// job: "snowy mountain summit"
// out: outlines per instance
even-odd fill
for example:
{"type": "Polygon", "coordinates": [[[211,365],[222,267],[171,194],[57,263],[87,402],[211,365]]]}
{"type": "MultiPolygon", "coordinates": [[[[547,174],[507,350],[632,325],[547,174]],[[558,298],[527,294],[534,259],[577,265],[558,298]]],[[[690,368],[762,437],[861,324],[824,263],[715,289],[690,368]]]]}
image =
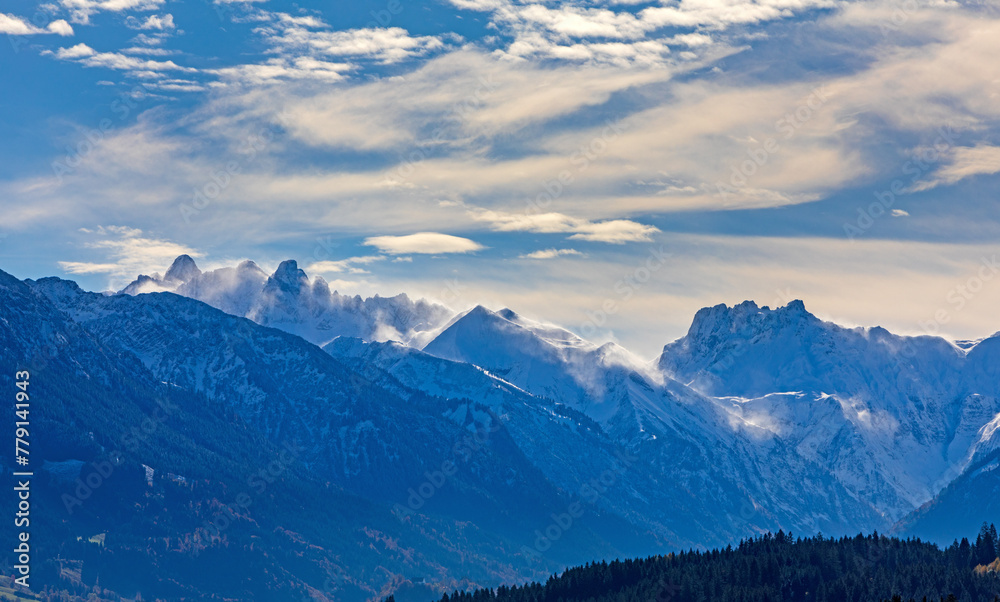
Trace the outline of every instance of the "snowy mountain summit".
{"type": "Polygon", "coordinates": [[[950,481],[1000,442],[990,424],[1000,413],[1000,381],[982,376],[995,370],[997,356],[987,352],[993,345],[990,339],[965,349],[940,337],[895,335],[882,328],[848,328],[816,318],[799,300],[774,310],[748,301],[732,307],[721,305],[699,310],[687,335],[665,346],[656,363],[663,373],[725,404],[734,415],[767,429],[807,457],[824,465],[856,495],[881,501],[880,510],[894,520],[932,498],[950,481]]]}
{"type": "Polygon", "coordinates": [[[427,339],[455,314],[449,308],[424,300],[413,301],[405,294],[389,297],[376,296],[365,299],[333,292],[322,277],[311,278],[292,260],[283,261],[270,276],[253,261],[244,261],[237,266],[202,272],[191,257],[181,254],[164,274],[142,275],[119,292],[130,295],[159,292],[171,292],[199,300],[230,314],[248,318],[262,325],[274,327],[300,336],[317,345],[324,345],[339,336],[351,336],[370,341],[397,340],[408,344],[427,339]]]}

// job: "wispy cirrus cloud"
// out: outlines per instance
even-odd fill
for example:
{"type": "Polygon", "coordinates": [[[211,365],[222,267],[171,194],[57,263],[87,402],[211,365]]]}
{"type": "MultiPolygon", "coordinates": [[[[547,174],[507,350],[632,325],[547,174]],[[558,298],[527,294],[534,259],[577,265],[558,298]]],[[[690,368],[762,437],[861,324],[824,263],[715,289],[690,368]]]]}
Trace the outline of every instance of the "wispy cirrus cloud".
{"type": "Polygon", "coordinates": [[[943,166],[934,172],[932,179],[918,183],[913,187],[914,191],[928,190],[937,186],[954,184],[964,179],[979,175],[988,175],[1000,173],[1000,146],[994,146],[986,144],[980,144],[973,147],[954,147],[949,149],[943,166]]]}
{"type": "MultiPolygon", "coordinates": [[[[870,177],[880,168],[869,141],[890,139],[902,131],[912,140],[950,119],[970,132],[983,132],[1000,117],[987,82],[998,78],[990,59],[1000,52],[1000,22],[937,8],[911,21],[932,20],[938,24],[926,40],[909,38],[903,47],[887,44],[879,53],[859,48],[864,60],[851,72],[837,71],[820,80],[799,77],[763,82],[704,70],[681,81],[670,81],[675,71],[569,64],[514,63],[474,50],[450,51],[429,60],[402,78],[351,79],[351,63],[297,65],[280,61],[253,67],[259,80],[277,80],[295,68],[305,78],[321,67],[340,85],[327,87],[291,86],[222,92],[188,116],[187,124],[208,138],[272,127],[281,115],[281,144],[270,145],[224,192],[233,198],[229,217],[251,220],[279,199],[310,227],[334,228],[346,222],[363,234],[420,230],[476,230],[486,221],[494,231],[551,233],[586,241],[615,242],[643,241],[656,231],[628,217],[697,210],[740,210],[808,203],[870,177]],[[518,223],[526,201],[549,193],[555,180],[559,189],[544,212],[550,222],[518,223]],[[753,174],[724,196],[716,188],[750,160],[753,174]],[[295,154],[307,150],[317,163],[305,169],[279,156],[285,149],[295,154]],[[337,156],[369,157],[369,163],[323,163],[325,151],[337,156]],[[494,221],[469,216],[467,205],[495,212],[494,221]],[[604,116],[625,105],[624,114],[612,122],[604,116]],[[773,153],[762,150],[769,137],[779,144],[773,153]],[[573,178],[568,184],[558,180],[565,171],[573,178]]],[[[115,164],[106,162],[100,177],[74,185],[106,189],[112,180],[122,207],[136,207],[135,199],[167,198],[171,190],[178,198],[157,208],[170,218],[192,186],[204,185],[205,175],[184,181],[214,155],[198,156],[199,145],[178,145],[189,150],[163,159],[171,181],[143,172],[141,179],[125,168],[106,174],[115,164]]],[[[851,13],[822,21],[826,35],[848,37],[875,18],[851,13]]],[[[147,155],[133,145],[119,154],[147,155]]],[[[77,50],[81,59],[92,58],[85,46],[77,50]]],[[[161,132],[170,133],[170,123],[162,123],[161,132]]]]}
{"type": "Polygon", "coordinates": [[[668,70],[640,70],[622,71],[593,66],[564,66],[560,68],[545,68],[534,65],[511,65],[478,51],[462,50],[444,54],[427,62],[403,79],[384,79],[299,95],[280,90],[269,91],[267,97],[255,96],[252,101],[265,106],[280,105],[291,134],[304,143],[321,147],[373,149],[391,149],[403,144],[418,144],[430,150],[445,148],[469,149],[470,144],[489,144],[494,136],[513,134],[531,125],[540,125],[583,109],[603,104],[614,94],[636,87],[669,80],[674,73],[668,70]]]}
{"type": "Polygon", "coordinates": [[[86,44],[81,43],[70,47],[60,48],[53,53],[46,51],[61,60],[75,61],[87,67],[112,69],[114,70],[150,72],[175,71],[192,73],[198,70],[182,66],[170,61],[158,61],[138,58],[117,52],[99,52],[86,44]]]}

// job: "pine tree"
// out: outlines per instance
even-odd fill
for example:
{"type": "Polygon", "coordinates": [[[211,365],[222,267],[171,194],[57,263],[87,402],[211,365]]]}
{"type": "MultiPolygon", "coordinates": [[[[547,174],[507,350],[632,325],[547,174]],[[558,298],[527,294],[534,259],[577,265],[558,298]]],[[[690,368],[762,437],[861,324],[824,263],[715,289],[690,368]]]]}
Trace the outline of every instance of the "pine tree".
{"type": "Polygon", "coordinates": [[[984,522],[982,525],[979,535],[977,536],[975,553],[977,565],[987,565],[997,558],[997,552],[996,531],[995,527],[984,522]]]}

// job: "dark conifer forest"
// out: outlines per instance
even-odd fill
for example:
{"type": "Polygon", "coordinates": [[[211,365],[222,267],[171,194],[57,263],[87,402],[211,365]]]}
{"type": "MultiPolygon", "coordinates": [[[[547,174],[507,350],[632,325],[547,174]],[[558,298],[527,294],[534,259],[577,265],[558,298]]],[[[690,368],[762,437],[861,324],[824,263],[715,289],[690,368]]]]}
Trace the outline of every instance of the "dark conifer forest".
{"type": "Polygon", "coordinates": [[[823,537],[797,538],[781,532],[743,541],[736,547],[706,552],[691,551],[636,560],[593,563],[570,569],[541,583],[443,595],[441,602],[897,602],[987,602],[1000,600],[1000,582],[997,533],[994,525],[984,525],[974,543],[964,538],[943,549],[918,539],[900,539],[877,534],[836,539],[823,537]]]}

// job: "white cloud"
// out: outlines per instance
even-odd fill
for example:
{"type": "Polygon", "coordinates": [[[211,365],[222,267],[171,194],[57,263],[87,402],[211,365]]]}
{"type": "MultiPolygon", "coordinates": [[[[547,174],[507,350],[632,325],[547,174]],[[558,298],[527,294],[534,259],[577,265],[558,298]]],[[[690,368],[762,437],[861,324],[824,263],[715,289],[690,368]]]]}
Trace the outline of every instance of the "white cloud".
{"type": "Polygon", "coordinates": [[[32,25],[25,20],[19,17],[10,14],[0,13],[0,34],[17,35],[25,35],[42,33],[42,30],[32,25]]]}
{"type": "Polygon", "coordinates": [[[0,34],[13,35],[33,35],[50,33],[62,36],[71,36],[75,34],[69,23],[61,19],[50,22],[44,29],[36,26],[28,22],[22,18],[12,14],[0,13],[0,34]]]}
{"type": "Polygon", "coordinates": [[[422,232],[414,234],[399,236],[378,236],[365,239],[364,244],[378,248],[382,252],[394,255],[422,254],[468,253],[486,248],[470,239],[440,233],[428,232],[422,232]]]}
{"type": "Polygon", "coordinates": [[[707,46],[713,43],[713,38],[709,35],[701,33],[689,33],[687,34],[679,34],[665,40],[666,44],[676,44],[691,47],[707,46]]]}
{"type": "Polygon", "coordinates": [[[90,16],[101,11],[113,12],[157,10],[166,0],[60,0],[60,5],[69,10],[75,23],[88,24],[90,16]]]}
{"type": "Polygon", "coordinates": [[[311,28],[325,28],[329,26],[321,19],[317,17],[308,15],[302,16],[295,16],[285,13],[272,13],[281,23],[296,26],[311,28]]]}
{"type": "Polygon", "coordinates": [[[64,20],[60,19],[52,22],[47,26],[47,30],[58,35],[65,37],[74,35],[74,31],[69,23],[64,20]]]}
{"type": "Polygon", "coordinates": [[[618,244],[651,240],[652,235],[660,231],[657,228],[629,220],[620,219],[596,222],[584,219],[576,218],[559,213],[528,213],[518,214],[487,210],[472,213],[475,220],[489,222],[494,230],[504,232],[571,233],[571,239],[618,244]]]}
{"type": "Polygon", "coordinates": [[[207,89],[204,85],[196,81],[180,79],[165,79],[159,81],[153,82],[146,85],[146,87],[155,90],[171,92],[201,92],[207,89]]]}
{"type": "Polygon", "coordinates": [[[57,50],[55,54],[57,58],[67,60],[69,60],[92,56],[97,52],[83,42],[69,48],[61,48],[57,50]]]}
{"type": "Polygon", "coordinates": [[[145,46],[159,46],[170,37],[170,33],[161,32],[159,33],[139,33],[132,39],[132,43],[145,46]]]}
{"type": "MultiPolygon", "coordinates": [[[[186,122],[207,139],[236,138],[282,121],[280,143],[269,145],[225,191],[233,199],[227,217],[245,219],[268,212],[278,198],[293,209],[287,219],[331,229],[348,222],[362,234],[421,230],[464,231],[474,220],[461,205],[440,206],[441,199],[487,208],[507,217],[497,221],[509,231],[518,231],[510,220],[566,169],[573,178],[546,209],[566,238],[611,241],[645,240],[656,232],[623,217],[691,210],[771,207],[815,200],[847,184],[861,184],[879,168],[865,153],[867,140],[892,140],[893,130],[873,129],[872,123],[905,129],[908,136],[925,132],[925,114],[937,115],[942,106],[976,117],[980,132],[1000,115],[982,75],[996,72],[987,59],[1000,53],[1000,21],[984,19],[974,27],[959,15],[940,19],[935,41],[907,41],[921,51],[886,49],[851,73],[839,72],[825,81],[826,102],[808,111],[788,138],[775,124],[807,103],[820,82],[791,80],[761,83],[704,73],[670,83],[671,70],[624,69],[586,65],[512,63],[471,50],[448,52],[404,76],[330,86],[291,86],[224,91],[193,115],[186,122]],[[307,169],[279,165],[282,150],[300,151],[304,145],[356,152],[377,151],[391,162],[384,170],[329,165],[307,169]],[[724,198],[714,189],[770,137],[776,137],[781,149],[770,154],[745,185],[724,198]],[[616,96],[639,100],[644,108],[617,121],[623,131],[616,137],[604,137],[607,123],[586,117],[623,106],[611,103],[616,96]],[[573,160],[597,141],[602,151],[580,169],[573,160]]],[[[60,189],[61,199],[102,198],[122,208],[138,206],[175,218],[178,199],[205,182],[198,166],[220,160],[186,138],[177,145],[188,150],[162,158],[161,171],[115,168],[113,175],[95,159],[94,177],[74,177],[74,189],[60,189]]],[[[257,81],[315,77],[312,69],[279,60],[255,67],[257,81]]],[[[344,81],[349,64],[319,65],[332,81],[344,81]]],[[[146,156],[143,146],[122,146],[121,155],[146,156]]],[[[160,123],[161,140],[173,131],[170,123],[160,123]]],[[[944,120],[935,117],[930,132],[944,120]]],[[[540,223],[520,231],[538,231],[540,223]]],[[[136,142],[153,144],[156,137],[136,142]]]]}
{"type": "MultiPolygon", "coordinates": [[[[678,44],[693,48],[708,45],[712,40],[699,30],[722,31],[736,25],[746,25],[790,17],[800,11],[838,6],[840,0],[687,0],[679,2],[661,2],[664,6],[653,6],[634,12],[598,6],[583,6],[580,2],[552,3],[520,3],[509,0],[451,0],[452,4],[460,8],[491,13],[491,25],[514,39],[501,53],[518,59],[545,58],[616,64],[667,64],[670,44],[678,44]],[[665,28],[680,28],[696,30],[665,38],[659,33],[665,28]]],[[[620,0],[605,3],[611,5],[633,5],[643,3],[636,0],[620,0]]]]}
{"type": "Polygon", "coordinates": [[[59,261],[59,267],[69,274],[107,274],[109,278],[109,287],[116,289],[122,287],[139,274],[149,274],[164,265],[168,265],[179,255],[186,254],[196,258],[203,255],[190,247],[162,239],[147,237],[141,229],[119,226],[99,226],[96,230],[80,229],[84,234],[98,236],[101,240],[85,243],[83,247],[105,252],[111,261],[99,262],[59,261]]]}
{"type": "MultiPolygon", "coordinates": [[[[101,149],[118,149],[115,163],[91,158],[74,174],[73,184],[53,192],[59,207],[93,197],[117,209],[177,219],[177,205],[205,181],[204,166],[223,160],[211,143],[272,127],[279,111],[285,116],[277,143],[266,146],[226,190],[223,198],[199,216],[207,228],[227,220],[249,223],[273,210],[275,198],[290,208],[281,226],[337,229],[347,224],[358,235],[425,230],[464,232],[477,227],[464,207],[476,205],[506,216],[489,223],[496,230],[559,233],[577,240],[620,242],[650,239],[656,229],[625,217],[688,210],[769,207],[813,200],[849,184],[860,184],[879,168],[865,152],[869,140],[893,141],[896,127],[921,136],[927,124],[956,113],[983,133],[996,121],[997,105],[989,102],[996,68],[987,60],[1000,54],[1000,21],[983,18],[973,22],[957,14],[940,18],[932,39],[907,38],[905,46],[880,48],[849,71],[839,70],[825,80],[829,98],[785,138],[775,123],[804,104],[820,82],[792,78],[762,83],[746,72],[733,77],[705,70],[679,81],[669,81],[676,71],[555,63],[510,62],[472,49],[446,53],[399,77],[344,82],[352,67],[349,63],[296,63],[284,59],[230,70],[227,77],[266,81],[328,77],[337,86],[276,86],[265,89],[223,90],[184,121],[191,127],[182,133],[154,114],[155,135],[138,140],[106,141],[101,149]],[[307,170],[282,160],[281,152],[298,153],[307,145],[378,156],[389,164],[380,171],[354,161],[322,164],[324,153],[307,170]],[[726,199],[717,194],[713,183],[723,180],[771,135],[781,143],[743,187],[726,199]],[[537,222],[518,225],[518,209],[541,194],[566,169],[573,177],[537,222]],[[159,155],[152,168],[130,165],[129,156],[148,157],[147,146],[176,136],[180,151],[159,155]],[[619,136],[603,138],[603,116],[624,109],[619,136]],[[572,160],[597,141],[601,151],[579,171],[572,160]],[[192,130],[204,139],[187,137],[192,130]]],[[[845,45],[854,30],[829,19],[831,35],[845,45]]],[[[181,80],[162,84],[193,90],[181,80]]]]}
{"type": "Polygon", "coordinates": [[[117,271],[121,268],[118,264],[77,262],[65,261],[61,261],[57,263],[63,271],[70,274],[109,274],[117,271]]]}
{"type": "Polygon", "coordinates": [[[414,57],[421,56],[445,46],[441,38],[434,36],[412,36],[404,29],[398,27],[386,28],[370,28],[339,31],[315,31],[328,25],[314,17],[293,17],[279,13],[279,20],[273,27],[261,29],[274,51],[284,56],[289,53],[338,57],[363,58],[375,60],[385,63],[393,63],[414,57]]]}
{"type": "Polygon", "coordinates": [[[901,209],[900,209],[893,209],[890,214],[894,217],[907,217],[911,215],[906,211],[901,209]]]}
{"type": "Polygon", "coordinates": [[[519,258],[524,259],[551,259],[563,256],[577,256],[584,257],[584,254],[574,249],[556,249],[545,249],[526,254],[520,255],[519,258]]]}
{"type": "Polygon", "coordinates": [[[712,29],[724,29],[730,26],[751,24],[791,17],[796,12],[819,8],[832,8],[840,3],[836,0],[708,0],[695,1],[687,0],[672,6],[650,7],[641,11],[640,18],[650,27],[706,27],[712,29]]]}
{"type": "Polygon", "coordinates": [[[346,74],[356,68],[348,63],[323,61],[307,57],[300,57],[292,59],[273,58],[263,63],[253,64],[246,64],[205,71],[218,76],[225,82],[237,85],[258,85],[274,83],[280,81],[311,80],[335,82],[345,79],[346,74]]]}
{"type": "Polygon", "coordinates": [[[575,233],[568,238],[583,240],[616,244],[622,244],[629,242],[651,241],[653,234],[659,232],[657,228],[628,220],[611,220],[600,222],[591,222],[578,226],[575,233]]]}
{"type": "MultiPolygon", "coordinates": [[[[613,94],[630,88],[667,80],[673,75],[669,70],[619,70],[608,68],[567,66],[560,68],[547,68],[526,64],[509,64],[478,52],[458,51],[433,59],[404,78],[389,78],[296,96],[278,89],[268,98],[253,97],[253,105],[280,105],[286,117],[289,130],[294,137],[311,145],[368,149],[396,149],[406,143],[422,145],[422,155],[438,147],[454,146],[464,148],[471,141],[515,132],[519,129],[606,102],[613,94]]],[[[342,74],[350,68],[346,63],[336,74],[342,74]]]]}
{"type": "Polygon", "coordinates": [[[373,28],[332,31],[329,25],[319,18],[311,15],[299,16],[253,8],[245,20],[262,24],[253,30],[267,46],[266,54],[274,55],[263,62],[229,66],[204,71],[219,77],[223,84],[238,87],[248,84],[255,86],[280,82],[313,80],[330,83],[344,80],[348,73],[358,69],[357,61],[370,60],[385,64],[395,63],[407,59],[422,56],[445,47],[441,38],[434,36],[412,36],[402,28],[373,28]]]}
{"type": "Polygon", "coordinates": [[[356,266],[365,265],[376,262],[385,260],[387,258],[382,255],[372,255],[370,256],[362,256],[349,258],[341,260],[332,260],[315,262],[306,268],[306,272],[319,274],[330,273],[368,274],[368,271],[356,266]]]}
{"type": "Polygon", "coordinates": [[[541,26],[555,34],[567,37],[592,37],[622,39],[635,39],[643,36],[648,29],[635,15],[627,12],[616,12],[606,9],[581,7],[561,5],[556,9],[537,4],[531,4],[519,8],[515,13],[523,22],[541,26]]]}
{"type": "Polygon", "coordinates": [[[126,19],[126,26],[132,29],[141,30],[150,30],[167,31],[175,29],[175,25],[173,15],[168,13],[163,15],[150,15],[143,21],[131,16],[126,19]]]}
{"type": "Polygon", "coordinates": [[[164,48],[137,46],[135,47],[130,47],[122,49],[121,52],[125,54],[143,55],[152,56],[169,56],[178,54],[178,51],[164,48]]]}

